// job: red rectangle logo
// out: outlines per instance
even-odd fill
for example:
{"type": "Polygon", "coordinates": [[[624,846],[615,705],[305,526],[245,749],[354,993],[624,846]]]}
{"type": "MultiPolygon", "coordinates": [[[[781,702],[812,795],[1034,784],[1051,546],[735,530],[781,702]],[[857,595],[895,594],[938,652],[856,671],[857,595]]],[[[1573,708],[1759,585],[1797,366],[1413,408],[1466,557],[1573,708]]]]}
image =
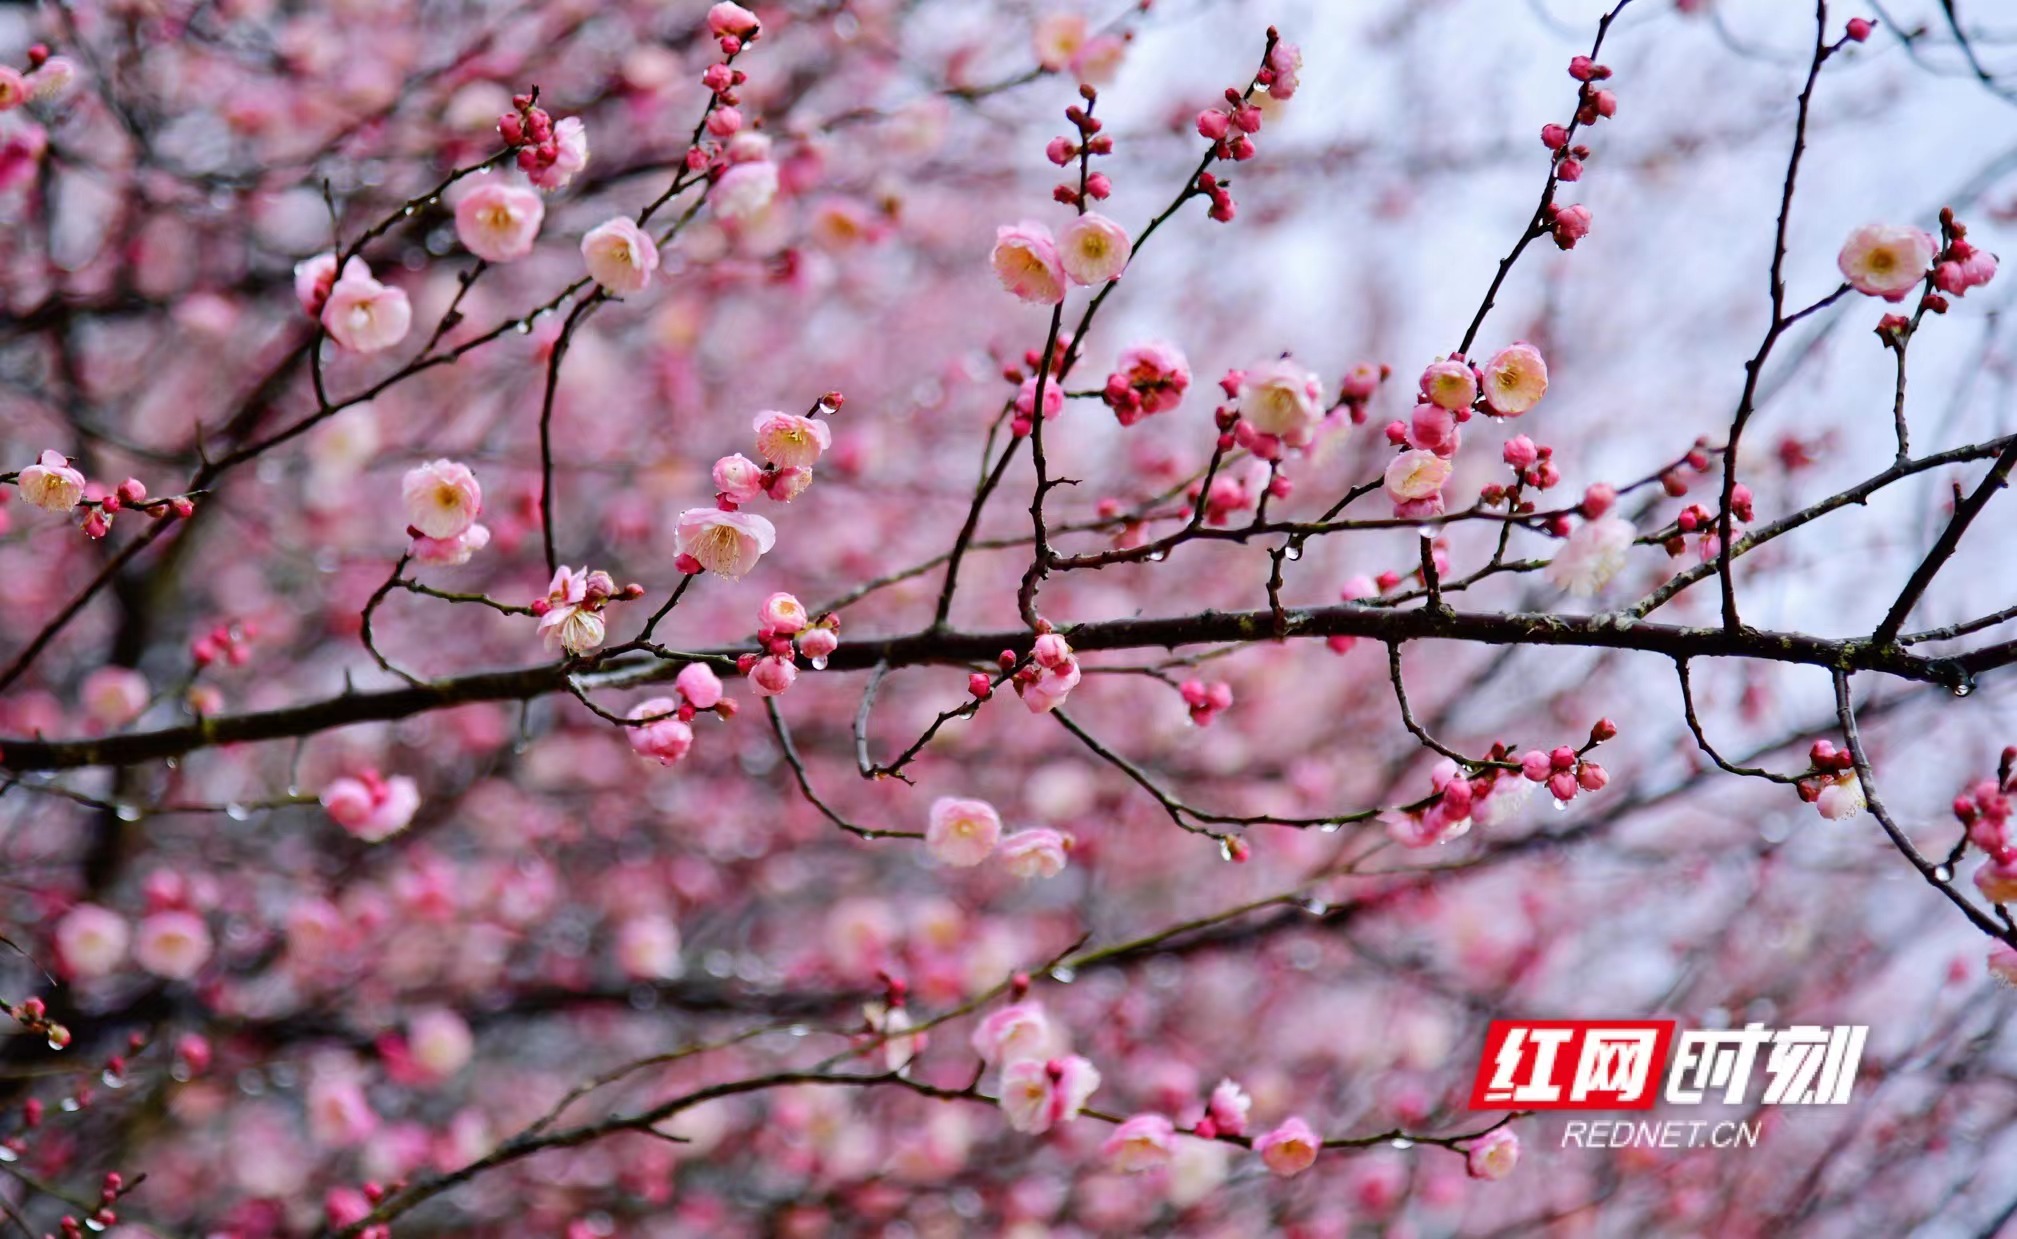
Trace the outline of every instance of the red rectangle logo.
{"type": "Polygon", "coordinates": [[[1472,1110],[1645,1110],[1655,1105],[1675,1027],[1674,1021],[1642,1020],[1494,1020],[1489,1027],[1469,1104],[1472,1110]]]}

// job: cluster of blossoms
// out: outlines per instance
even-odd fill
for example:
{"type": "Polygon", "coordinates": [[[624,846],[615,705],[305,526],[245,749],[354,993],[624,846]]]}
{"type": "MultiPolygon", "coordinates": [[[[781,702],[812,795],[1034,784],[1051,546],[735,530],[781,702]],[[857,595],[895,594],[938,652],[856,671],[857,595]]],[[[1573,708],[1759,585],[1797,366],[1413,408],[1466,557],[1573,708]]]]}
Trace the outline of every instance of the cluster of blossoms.
{"type": "Polygon", "coordinates": [[[191,641],[190,652],[193,663],[199,668],[207,667],[221,660],[233,667],[244,666],[250,659],[252,654],[250,642],[259,636],[259,625],[253,620],[231,621],[227,620],[213,625],[207,632],[191,641]]]}
{"type": "Polygon", "coordinates": [[[1171,410],[1180,404],[1190,385],[1192,377],[1188,362],[1183,353],[1172,344],[1151,342],[1123,349],[1102,389],[1101,397],[1122,426],[1131,426],[1147,416],[1171,410]]]}
{"type": "Polygon", "coordinates": [[[201,909],[214,899],[215,892],[190,882],[171,871],[157,870],[142,883],[147,910],[135,928],[116,912],[93,903],[76,903],[57,920],[53,936],[61,969],[71,979],[86,981],[111,975],[129,958],[147,973],[170,980],[186,981],[196,976],[211,957],[215,945],[201,909]]]}
{"type": "Polygon", "coordinates": [[[379,842],[406,828],[411,822],[420,804],[419,787],[412,778],[400,775],[384,778],[375,770],[366,768],[355,775],[333,779],[323,789],[320,800],[331,819],[352,835],[366,842],[379,842]]]}
{"type": "MultiPolygon", "coordinates": [[[[1495,417],[1519,417],[1533,408],[1547,392],[1548,376],[1545,360],[1533,345],[1519,341],[1500,350],[1481,368],[1457,353],[1430,363],[1419,378],[1417,403],[1406,421],[1397,420],[1386,427],[1386,439],[1401,452],[1388,466],[1383,483],[1398,518],[1413,519],[1442,515],[1447,509],[1443,490],[1453,471],[1452,461],[1461,444],[1461,425],[1478,412],[1495,417]]],[[[1516,451],[1509,442],[1505,458],[1538,486],[1553,484],[1552,464],[1533,472],[1540,455],[1522,435],[1514,441],[1525,446],[1516,451]]],[[[1495,500],[1504,492],[1494,492],[1488,499],[1495,500]]]]}
{"type": "Polygon", "coordinates": [[[1126,49],[1126,40],[1123,36],[1092,33],[1088,19],[1075,11],[1045,14],[1036,21],[1033,32],[1033,45],[1037,62],[1045,71],[1056,72],[1068,70],[1083,84],[1102,85],[1111,80],[1118,71],[1126,49]]]}
{"type": "Polygon", "coordinates": [[[626,729],[632,750],[668,766],[685,757],[695,739],[689,723],[699,713],[715,713],[725,720],[736,713],[735,703],[725,697],[723,686],[715,672],[705,663],[690,663],[681,669],[674,681],[677,697],[654,697],[637,704],[626,716],[634,725],[626,729]]]}
{"type": "MultiPolygon", "coordinates": [[[[1996,905],[2017,904],[2017,841],[2011,836],[2012,794],[2017,791],[2017,747],[2004,748],[1995,777],[1978,780],[1955,797],[1951,809],[1965,832],[1965,843],[1983,851],[1986,860],[1973,876],[1974,884],[1985,899],[1996,905]]],[[[1991,976],[2017,988],[2017,949],[1999,941],[1992,945],[1987,963],[1991,976]]]]}
{"type": "MultiPolygon", "coordinates": [[[[1076,655],[1064,637],[1056,632],[1044,631],[1035,640],[1028,662],[1012,673],[1009,680],[1031,713],[1045,713],[1060,707],[1082,678],[1082,671],[1076,655]]],[[[985,673],[975,672],[970,676],[969,687],[974,697],[984,700],[992,695],[993,683],[985,673]]],[[[1004,650],[999,659],[1004,672],[1015,668],[1018,660],[1012,651],[1004,650]]]]}
{"type": "Polygon", "coordinates": [[[294,276],[296,296],[304,312],[318,319],[331,339],[348,351],[371,354],[394,346],[404,339],[411,327],[412,309],[406,292],[377,280],[363,257],[351,256],[338,271],[338,255],[327,251],[296,265],[294,276]]]}
{"type": "Polygon", "coordinates": [[[1112,153],[1112,139],[1099,133],[1102,124],[1089,110],[1095,96],[1090,86],[1081,89],[1088,106],[1071,105],[1065,114],[1080,133],[1077,143],[1061,135],[1047,144],[1047,157],[1061,166],[1077,158],[1083,167],[1080,186],[1060,182],[1053,194],[1058,202],[1077,208],[1079,214],[1058,236],[1042,223],[1029,221],[999,227],[989,263],[1003,288],[1025,301],[1047,305],[1061,304],[1071,284],[1086,286],[1106,285],[1121,276],[1133,252],[1129,233],[1119,223],[1087,207],[1087,199],[1104,200],[1112,191],[1107,175],[1088,171],[1091,157],[1112,153]]]}
{"type": "Polygon", "coordinates": [[[1838,748],[1829,740],[1819,740],[1812,745],[1809,753],[1811,770],[1796,782],[1796,790],[1802,800],[1814,804],[1823,818],[1836,821],[1850,819],[1862,813],[1867,806],[1860,780],[1855,772],[1853,756],[1850,751],[1838,748]]]}
{"type": "Polygon", "coordinates": [[[499,117],[497,128],[506,143],[517,149],[516,164],[535,186],[549,191],[564,188],[587,164],[589,152],[585,126],[579,118],[566,118],[556,123],[545,110],[537,105],[536,94],[521,94],[512,98],[512,110],[499,117]]]}
{"type": "Polygon", "coordinates": [[[1997,257],[1966,240],[1968,230],[1949,207],[1940,212],[1941,238],[1911,225],[1868,224],[1851,233],[1838,255],[1838,267],[1849,285],[1858,292],[1899,303],[1916,288],[1924,286],[1915,316],[1886,313],[1875,330],[1887,347],[1902,350],[1924,313],[1946,313],[1950,297],[1963,297],[1970,289],[1990,283],[1997,271],[1997,257]]]}
{"type": "Polygon", "coordinates": [[[1289,449],[1307,448],[1328,413],[1323,401],[1323,387],[1317,375],[1285,356],[1251,369],[1229,371],[1219,382],[1231,402],[1218,408],[1214,418],[1221,431],[1220,448],[1239,445],[1264,461],[1279,461],[1289,449]]]}
{"type": "Polygon", "coordinates": [[[781,592],[770,595],[759,607],[757,641],[765,652],[740,655],[737,669],[750,680],[759,697],[779,696],[795,682],[797,674],[793,647],[816,669],[822,669],[838,644],[839,617],[829,613],[814,620],[804,605],[792,594],[781,592]]]}
{"type": "Polygon", "coordinates": [[[34,464],[19,471],[13,479],[24,500],[45,511],[68,513],[82,506],[85,510],[79,526],[86,536],[96,540],[107,536],[117,513],[129,509],[143,511],[154,517],[188,517],[194,510],[193,502],[184,496],[150,500],[144,484],[131,476],[110,490],[92,483],[61,453],[46,449],[34,464]]]}
{"type": "Polygon", "coordinates": [[[818,415],[835,413],[845,401],[840,392],[827,392],[808,416],[772,411],[759,412],[752,423],[758,455],[766,462],[761,465],[738,453],[717,459],[711,475],[717,490],[715,508],[692,508],[681,514],[676,525],[679,571],[691,575],[708,570],[730,578],[744,576],[775,543],[775,528],[768,519],[739,509],[761,496],[788,503],[812,485],[814,465],[831,445],[831,431],[818,415]]]}
{"type": "Polygon", "coordinates": [[[612,601],[632,601],[644,595],[643,586],[634,583],[618,588],[609,574],[600,570],[574,569],[561,565],[550,583],[548,595],[531,603],[530,610],[539,619],[538,630],[548,649],[558,646],[573,657],[602,645],[606,634],[605,608],[612,601]]]}
{"type": "Polygon", "coordinates": [[[992,1013],[980,1022],[971,1038],[971,1046],[986,1066],[1000,1068],[999,1103],[1012,1129],[1028,1134],[1042,1134],[1057,1125],[1075,1119],[1100,1083],[1100,1073],[1083,1056],[1058,1054],[1063,1038],[1039,1003],[1025,999],[992,1013]]]}
{"type": "Polygon", "coordinates": [[[54,55],[46,45],[37,43],[26,52],[27,68],[25,72],[10,65],[0,64],[0,113],[11,112],[32,102],[56,102],[69,92],[77,77],[76,64],[65,57],[54,55]]]}
{"type": "Polygon", "coordinates": [[[753,12],[735,3],[718,3],[710,9],[706,23],[725,59],[709,65],[700,78],[712,95],[704,126],[708,139],[686,151],[685,162],[688,172],[706,172],[712,183],[707,199],[716,218],[733,227],[760,218],[776,198],[780,185],[779,169],[771,157],[770,138],[745,127],[736,90],[748,77],[730,63],[745,46],[762,36],[761,22],[753,12]]]}
{"type": "Polygon", "coordinates": [[[1231,686],[1221,681],[1208,684],[1197,680],[1188,680],[1179,685],[1179,692],[1187,707],[1193,724],[1202,727],[1210,725],[1217,714],[1229,708],[1234,701],[1231,686]]]}
{"type": "MultiPolygon", "coordinates": [[[[1521,772],[1528,782],[1544,785],[1557,802],[1567,804],[1581,791],[1595,792],[1607,785],[1609,776],[1601,765],[1584,757],[1580,751],[1559,745],[1551,751],[1529,750],[1519,757],[1521,772]]],[[[1600,719],[1591,729],[1588,746],[1582,752],[1617,735],[1616,725],[1609,719],[1600,719]]]]}
{"type": "Polygon", "coordinates": [[[1068,834],[1049,828],[1029,828],[1003,837],[1001,816],[990,803],[977,799],[940,797],[930,805],[925,836],[926,851],[935,861],[952,867],[969,868],[977,866],[999,851],[1002,866],[1013,876],[1027,880],[1052,878],[1063,872],[1075,840],[1068,834]]]}
{"type": "Polygon", "coordinates": [[[408,470],[402,481],[402,497],[408,520],[407,532],[412,539],[408,554],[419,562],[447,566],[461,565],[490,542],[490,530],[477,521],[483,510],[482,489],[470,468],[444,458],[408,470]]]}
{"type": "MultiPolygon", "coordinates": [[[[1612,77],[1612,69],[1579,54],[1570,60],[1568,73],[1580,83],[1575,125],[1566,127],[1552,122],[1542,128],[1541,141],[1553,154],[1553,180],[1570,184],[1581,179],[1584,161],[1590,157],[1590,148],[1580,143],[1571,144],[1575,127],[1588,127],[1615,115],[1617,102],[1613,92],[1595,85],[1612,77]]],[[[1544,226],[1560,249],[1569,250],[1590,231],[1592,217],[1587,205],[1563,206],[1554,202],[1551,193],[1544,212],[1544,226]]]]}
{"type": "MultiPolygon", "coordinates": [[[[1406,848],[1424,848],[1451,842],[1466,835],[1474,824],[1488,828],[1509,821],[1528,799],[1533,786],[1500,765],[1485,764],[1467,775],[1454,760],[1442,759],[1430,771],[1432,797],[1419,809],[1388,811],[1380,819],[1390,838],[1406,848]]],[[[1494,745],[1488,756],[1489,763],[1505,763],[1512,757],[1504,745],[1494,745]]]]}

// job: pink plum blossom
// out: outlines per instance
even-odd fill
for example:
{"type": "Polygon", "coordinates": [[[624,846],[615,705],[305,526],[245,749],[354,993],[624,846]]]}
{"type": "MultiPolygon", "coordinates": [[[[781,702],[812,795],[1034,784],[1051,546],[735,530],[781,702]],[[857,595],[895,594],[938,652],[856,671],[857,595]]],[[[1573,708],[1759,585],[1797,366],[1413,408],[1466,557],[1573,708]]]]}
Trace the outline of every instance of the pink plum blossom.
{"type": "Polygon", "coordinates": [[[1544,360],[1538,349],[1523,341],[1502,348],[1483,367],[1483,396],[1489,408],[1500,416],[1515,417],[1530,411],[1542,398],[1548,389],[1548,371],[1544,360]]]}
{"type": "Polygon", "coordinates": [[[1087,286],[1102,285],[1119,278],[1129,262],[1131,247],[1127,232],[1121,225],[1096,212],[1086,212],[1072,221],[1058,238],[1059,260],[1066,274],[1075,283],[1087,286]]]}
{"type": "Polygon", "coordinates": [[[990,264],[1003,287],[1023,300],[1040,304],[1054,304],[1064,301],[1067,277],[1056,242],[1049,229],[1040,224],[1026,223],[998,228],[996,242],[990,256],[990,264]]]}
{"type": "Polygon", "coordinates": [[[676,716],[679,711],[679,703],[670,698],[654,697],[638,704],[625,716],[633,720],[650,719],[655,720],[626,730],[630,745],[640,755],[652,758],[664,765],[671,765],[684,757],[691,747],[694,737],[689,725],[676,716]]]}
{"type": "Polygon", "coordinates": [[[374,771],[368,770],[359,775],[339,777],[326,784],[320,798],[325,810],[334,821],[352,835],[367,842],[379,842],[404,829],[409,825],[421,801],[417,782],[402,774],[383,779],[374,771]]]}
{"type": "Polygon", "coordinates": [[[1269,1170],[1277,1176],[1292,1177],[1305,1171],[1315,1162],[1321,1142],[1306,1122],[1299,1117],[1291,1117],[1255,1140],[1253,1147],[1269,1170]]]}
{"type": "Polygon", "coordinates": [[[675,677],[675,687],[690,705],[697,710],[711,710],[722,700],[724,693],[722,682],[713,670],[706,663],[688,663],[675,677]]]}
{"type": "Polygon", "coordinates": [[[55,923],[54,938],[60,963],[66,974],[80,980],[91,980],[109,975],[125,961],[132,935],[126,920],[117,913],[96,904],[81,903],[74,906],[55,923]]]}
{"type": "Polygon", "coordinates": [[[1927,276],[1939,244],[1927,231],[1908,225],[1872,224],[1855,229],[1848,237],[1838,255],[1837,263],[1842,276],[1857,292],[1898,302],[1927,276]]]}
{"type": "Polygon", "coordinates": [[[1467,1172],[1473,1178],[1496,1181],[1506,1178],[1514,1168],[1520,1155],[1520,1145],[1517,1135],[1509,1128],[1501,1127],[1472,1142],[1466,1151],[1467,1172]]]}
{"type": "Polygon", "coordinates": [[[1072,841],[1069,836],[1048,828],[1034,828],[1013,833],[1000,841],[1000,853],[1003,866],[1012,875],[1024,879],[1046,879],[1057,876],[1066,866],[1072,841]]]}
{"type": "Polygon", "coordinates": [[[16,483],[23,498],[36,507],[53,512],[68,512],[81,500],[86,482],[84,475],[70,464],[66,457],[54,450],[44,450],[36,463],[21,470],[16,483]]]}
{"type": "Polygon", "coordinates": [[[1478,390],[1477,377],[1469,363],[1459,358],[1447,358],[1433,363],[1426,368],[1420,380],[1420,390],[1424,401],[1441,408],[1454,411],[1468,409],[1477,398],[1478,390]]]}
{"type": "Polygon", "coordinates": [[[210,959],[214,945],[208,927],[201,915],[185,910],[169,909],[152,913],[141,920],[132,942],[133,959],[146,971],[168,979],[185,981],[194,977],[210,959]]]}
{"type": "Polygon", "coordinates": [[[749,503],[764,493],[764,468],[739,453],[723,457],[716,461],[711,472],[712,480],[721,498],[738,505],[749,503]]]}
{"type": "Polygon", "coordinates": [[[340,277],[332,285],[320,313],[321,323],[339,346],[360,353],[376,352],[396,345],[405,338],[411,323],[411,307],[405,292],[377,281],[362,258],[353,257],[345,264],[340,277]]]}
{"type": "Polygon", "coordinates": [[[734,164],[723,172],[709,193],[708,202],[716,217],[731,224],[743,224],[754,220],[764,212],[778,196],[780,182],[777,165],[769,160],[754,160],[734,164]]]}
{"type": "Polygon", "coordinates": [[[759,607],[758,618],[760,628],[781,636],[793,636],[805,629],[810,623],[810,617],[804,605],[792,594],[780,592],[768,596],[759,607]]]}
{"type": "Polygon", "coordinates": [[[625,296],[640,292],[648,285],[660,262],[658,250],[651,237],[627,217],[620,216],[609,220],[588,232],[582,239],[581,250],[589,275],[601,289],[612,295],[625,296]]]}
{"type": "Polygon", "coordinates": [[[587,164],[589,157],[589,145],[584,123],[578,117],[569,117],[555,122],[553,130],[557,153],[551,162],[527,169],[528,179],[538,188],[551,191],[566,187],[587,164]]]}
{"type": "Polygon", "coordinates": [[[467,1065],[473,1055],[474,1039],[468,1024],[455,1011],[435,1005],[417,1012],[408,1021],[407,1042],[413,1061],[435,1079],[444,1079],[454,1075],[467,1065]]]}
{"type": "Polygon", "coordinates": [[[695,507],[679,516],[676,528],[679,552],[692,558],[705,570],[727,577],[746,575],[775,544],[775,528],[768,520],[753,514],[695,507]]]}
{"type": "Polygon", "coordinates": [[[1000,1086],[1000,1105],[1012,1129],[1028,1134],[1043,1134],[1057,1124],[1072,1121],[1101,1082],[1099,1072],[1084,1058],[1074,1055],[1057,1060],[1020,1059],[1005,1066],[1000,1086]]]}
{"type": "Polygon", "coordinates": [[[831,433],[826,423],[814,418],[773,411],[756,414],[754,429],[758,451],[771,464],[783,467],[811,468],[831,446],[831,433]]]}
{"type": "Polygon", "coordinates": [[[456,235],[466,249],[485,261],[499,263],[520,259],[531,253],[544,217],[544,204],[539,194],[531,190],[493,182],[480,185],[465,195],[455,206],[456,235]]]}
{"type": "Polygon", "coordinates": [[[1309,442],[1323,415],[1321,385],[1316,375],[1287,358],[1281,358],[1244,372],[1239,385],[1237,406],[1243,418],[1259,432],[1279,438],[1290,446],[1300,446],[1309,442]]]}
{"type": "Polygon", "coordinates": [[[1863,813],[1868,805],[1859,777],[1853,772],[1845,772],[1828,781],[1821,789],[1815,801],[1816,809],[1825,820],[1838,821],[1851,819],[1863,813]]]}
{"type": "Polygon", "coordinates": [[[1024,673],[1028,678],[1017,678],[1016,686],[1027,708],[1033,713],[1046,713],[1062,705],[1083,676],[1081,667],[1070,646],[1059,633],[1047,633],[1038,637],[1033,648],[1031,663],[1024,673]]]}
{"type": "Polygon", "coordinates": [[[1026,1000],[996,1010],[981,1020],[971,1037],[973,1051],[988,1065],[1001,1066],[1026,1058],[1044,1059],[1057,1048],[1057,1040],[1051,1023],[1042,1006],[1033,1000],[1026,1000]]]}
{"type": "Polygon", "coordinates": [[[1102,1154],[1114,1169],[1123,1173],[1137,1173],[1166,1166],[1172,1159],[1177,1141],[1173,1123],[1164,1115],[1153,1113],[1136,1114],[1120,1123],[1102,1146],[1102,1154]]]}
{"type": "Polygon", "coordinates": [[[1219,1135],[1238,1136],[1244,1134],[1252,1102],[1251,1097],[1239,1084],[1230,1079],[1222,1079],[1213,1089],[1208,1099],[1207,1114],[1219,1135]]]}
{"type": "Polygon", "coordinates": [[[931,804],[926,833],[926,849],[933,858],[943,864],[959,867],[970,867],[980,864],[993,852],[1001,834],[1001,819],[993,806],[982,800],[941,797],[931,804]]]}
{"type": "Polygon", "coordinates": [[[456,539],[470,529],[483,507],[482,490],[472,471],[462,464],[445,459],[438,459],[408,471],[402,481],[402,496],[409,524],[427,538],[438,540],[456,539]]]}
{"type": "Polygon", "coordinates": [[[1632,524],[1623,518],[1612,516],[1578,525],[1544,570],[1548,580],[1558,588],[1577,596],[1592,597],[1600,593],[1623,568],[1636,536],[1632,524]]]}

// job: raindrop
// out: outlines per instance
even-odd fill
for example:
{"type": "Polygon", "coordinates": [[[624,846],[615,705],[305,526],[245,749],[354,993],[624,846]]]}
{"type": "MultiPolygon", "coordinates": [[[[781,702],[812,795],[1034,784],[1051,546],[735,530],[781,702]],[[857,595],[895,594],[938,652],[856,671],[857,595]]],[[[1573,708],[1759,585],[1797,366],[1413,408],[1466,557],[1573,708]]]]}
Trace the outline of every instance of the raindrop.
{"type": "Polygon", "coordinates": [[[1304,908],[1310,915],[1320,917],[1326,915],[1329,910],[1329,905],[1322,900],[1312,899],[1305,903],[1304,908]]]}
{"type": "Polygon", "coordinates": [[[125,1078],[120,1074],[109,1069],[101,1074],[101,1081],[108,1088],[117,1090],[124,1087],[125,1078]]]}
{"type": "Polygon", "coordinates": [[[530,333],[531,325],[530,320],[522,320],[517,324],[516,331],[522,335],[530,333]]]}
{"type": "Polygon", "coordinates": [[[1234,858],[1234,850],[1230,838],[1222,837],[1219,841],[1219,849],[1224,860],[1231,862],[1234,858]]]}
{"type": "Polygon", "coordinates": [[[0,1163],[11,1163],[18,1160],[18,1153],[12,1148],[5,1145],[0,1145],[0,1163]]]}
{"type": "Polygon", "coordinates": [[[132,822],[139,821],[143,815],[141,809],[134,805],[121,803],[115,807],[115,814],[118,819],[125,822],[132,822]]]}
{"type": "Polygon", "coordinates": [[[71,1096],[63,1099],[59,1108],[66,1113],[74,1113],[81,1110],[81,1105],[75,1096],[71,1096]]]}
{"type": "Polygon", "coordinates": [[[236,802],[226,803],[224,810],[226,816],[234,821],[245,821],[249,819],[250,813],[246,806],[236,802]]]}
{"type": "Polygon", "coordinates": [[[1076,978],[1076,971],[1070,967],[1061,965],[1051,970],[1050,976],[1056,981],[1062,984],[1071,984],[1076,978]]]}
{"type": "Polygon", "coordinates": [[[1168,555],[1167,550],[1159,549],[1149,553],[1146,557],[1147,562],[1160,562],[1166,559],[1168,555]]]}
{"type": "Polygon", "coordinates": [[[1955,697],[1968,697],[1972,692],[1974,687],[1972,681],[1964,681],[1955,685],[1952,691],[1955,697]]]}
{"type": "Polygon", "coordinates": [[[1391,1143],[1393,1148],[1401,1150],[1411,1149],[1414,1145],[1414,1141],[1405,1137],[1397,1137],[1391,1143]]]}
{"type": "Polygon", "coordinates": [[[789,1034],[796,1038],[802,1038],[810,1035],[811,1030],[808,1026],[801,1024],[794,1024],[788,1030],[789,1034]]]}
{"type": "Polygon", "coordinates": [[[178,758],[171,757],[165,759],[164,764],[169,770],[174,770],[179,768],[180,762],[178,758]]]}
{"type": "Polygon", "coordinates": [[[84,1224],[87,1229],[94,1232],[102,1232],[106,1230],[106,1223],[94,1216],[86,1220],[84,1224]]]}
{"type": "Polygon", "coordinates": [[[828,664],[828,659],[823,656],[810,659],[810,665],[813,670],[817,671],[821,671],[825,670],[828,664]]]}
{"type": "Polygon", "coordinates": [[[415,207],[409,205],[402,209],[402,216],[411,216],[415,214],[415,207]]]}
{"type": "Polygon", "coordinates": [[[68,1043],[62,1038],[55,1036],[50,1036],[47,1041],[48,1048],[53,1051],[61,1051],[66,1048],[68,1043]]]}
{"type": "Polygon", "coordinates": [[[1427,526],[1418,527],[1416,532],[1419,539],[1432,541],[1435,536],[1435,530],[1427,526]]]}
{"type": "Polygon", "coordinates": [[[1299,560],[1302,555],[1302,548],[1300,544],[1291,542],[1283,548],[1284,558],[1292,561],[1299,560]]]}
{"type": "Polygon", "coordinates": [[[1553,808],[1558,812],[1563,812],[1567,810],[1569,806],[1568,802],[1563,800],[1553,800],[1553,808]]]}
{"type": "Polygon", "coordinates": [[[1954,870],[1952,866],[1942,863],[1933,870],[1933,875],[1936,880],[1943,883],[1951,881],[1954,876],[1954,870]]]}
{"type": "Polygon", "coordinates": [[[1319,828],[1322,833],[1331,834],[1337,833],[1342,828],[1342,824],[1337,822],[1323,822],[1319,828]]]}

